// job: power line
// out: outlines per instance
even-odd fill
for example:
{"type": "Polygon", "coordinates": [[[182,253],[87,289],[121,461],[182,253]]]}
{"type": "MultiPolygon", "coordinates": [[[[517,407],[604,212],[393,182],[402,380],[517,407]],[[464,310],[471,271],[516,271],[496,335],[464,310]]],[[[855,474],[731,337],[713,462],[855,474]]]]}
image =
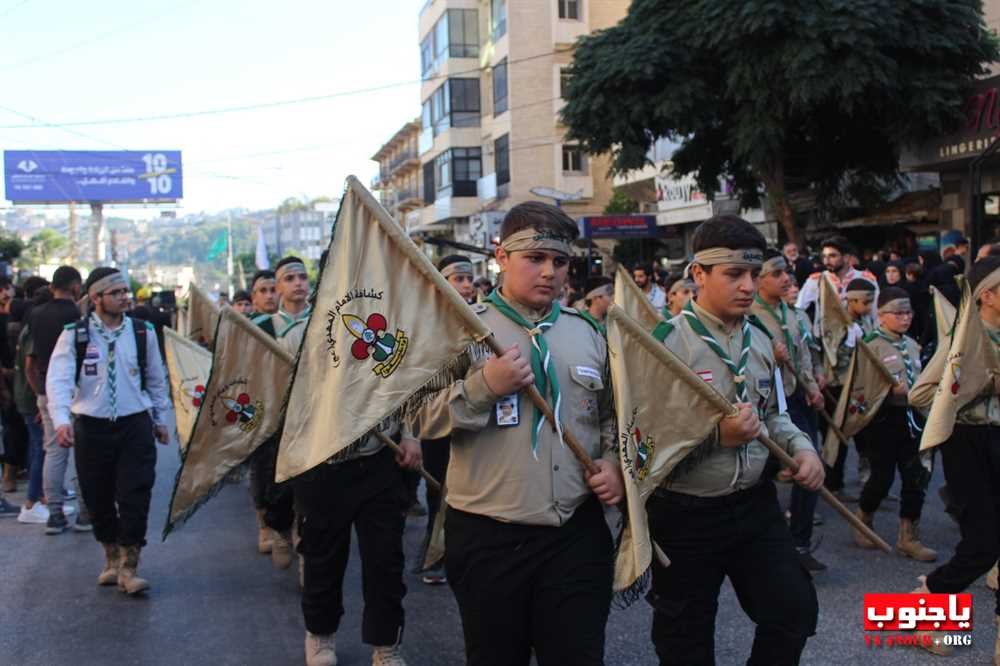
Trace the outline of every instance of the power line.
{"type": "MultiPolygon", "coordinates": [[[[0,129],[27,129],[43,127],[70,127],[118,125],[181,119],[254,111],[312,103],[379,92],[396,88],[429,82],[442,79],[457,78],[467,74],[480,73],[485,67],[478,68],[447,74],[440,74],[424,79],[385,84],[358,89],[304,97],[227,107],[145,116],[122,117],[111,119],[73,121],[24,125],[0,125],[0,129]]],[[[556,49],[556,50],[508,61],[507,66],[544,58],[571,51],[573,49],[556,49]]]]}

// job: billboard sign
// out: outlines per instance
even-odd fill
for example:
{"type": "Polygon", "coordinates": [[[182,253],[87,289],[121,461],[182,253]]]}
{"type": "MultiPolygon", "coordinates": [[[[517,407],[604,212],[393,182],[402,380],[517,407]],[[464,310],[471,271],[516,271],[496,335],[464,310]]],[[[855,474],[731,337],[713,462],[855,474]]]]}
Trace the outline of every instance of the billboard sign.
{"type": "Polygon", "coordinates": [[[590,239],[613,238],[658,238],[667,236],[676,231],[657,226],[657,220],[655,215],[603,215],[582,218],[583,228],[583,236],[590,239]]]}
{"type": "Polygon", "coordinates": [[[174,201],[182,197],[181,151],[4,151],[4,172],[5,198],[16,203],[98,202],[102,203],[174,201]]]}

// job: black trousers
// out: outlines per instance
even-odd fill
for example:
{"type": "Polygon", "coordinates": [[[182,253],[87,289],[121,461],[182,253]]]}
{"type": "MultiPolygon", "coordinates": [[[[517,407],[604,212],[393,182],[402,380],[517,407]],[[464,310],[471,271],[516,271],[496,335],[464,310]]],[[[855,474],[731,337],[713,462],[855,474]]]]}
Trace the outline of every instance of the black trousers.
{"type": "Polygon", "coordinates": [[[808,637],[815,633],[819,607],[810,574],[800,565],[770,481],[764,481],[756,487],[719,498],[698,498],[659,490],[646,502],[652,537],[670,559],[671,566],[664,568],[654,558],[651,590],[647,598],[653,607],[652,639],[661,664],[696,666],[715,664],[715,624],[719,592],[724,578],[728,576],[744,611],[758,625],[748,665],[777,666],[797,664],[808,637]]]}
{"type": "Polygon", "coordinates": [[[145,546],[151,492],[155,480],[156,450],[154,441],[152,420],[146,411],[112,420],[82,416],[74,417],[75,455],[78,480],[83,499],[90,512],[95,539],[102,543],[118,543],[123,546],[145,546]]]}
{"type": "Polygon", "coordinates": [[[926,489],[931,475],[920,462],[919,442],[910,431],[906,407],[884,404],[870,424],[855,436],[858,449],[869,459],[871,474],[861,493],[859,506],[863,512],[873,514],[888,494],[898,468],[901,481],[900,506],[899,517],[919,522],[924,502],[926,489]]]}
{"type": "MultiPolygon", "coordinates": [[[[813,532],[813,521],[818,498],[817,494],[794,483],[790,495],[790,529],[795,547],[804,550],[810,548],[813,532]]],[[[815,410],[807,404],[804,389],[800,385],[793,394],[787,398],[789,416],[795,425],[808,436],[818,454],[817,414],[815,410]]]]}
{"type": "Polygon", "coordinates": [[[604,664],[605,629],[612,595],[612,539],[599,503],[593,496],[577,509],[573,516],[561,527],[534,526],[503,523],[484,516],[459,511],[449,507],[445,524],[447,549],[445,559],[450,584],[460,607],[468,666],[515,666],[529,663],[533,649],[539,666],[583,666],[604,664]]]}
{"type": "MultiPolygon", "coordinates": [[[[827,489],[833,492],[841,491],[844,487],[845,481],[845,465],[848,452],[846,443],[841,442],[838,451],[837,458],[832,466],[824,465],[826,474],[824,484],[827,489]]],[[[835,413],[836,405],[836,401],[839,400],[843,387],[841,386],[830,386],[826,388],[835,400],[832,402],[828,398],[825,400],[827,412],[832,415],[835,413]]],[[[828,425],[824,424],[822,435],[825,441],[828,429],[828,425]]]]}
{"type": "MultiPolygon", "coordinates": [[[[421,441],[421,445],[424,468],[430,475],[442,484],[446,483],[446,475],[450,457],[450,435],[446,437],[421,441]]],[[[441,492],[432,488],[428,483],[426,490],[428,509],[427,525],[424,546],[425,551],[432,533],[433,526],[441,504],[441,492]]],[[[420,567],[423,563],[421,557],[420,567]]]]}
{"type": "MultiPolygon", "coordinates": [[[[961,538],[951,559],[930,573],[927,578],[927,586],[933,593],[957,593],[963,591],[990,569],[1000,556],[1000,428],[992,426],[973,426],[956,424],[951,438],[940,446],[945,478],[958,516],[961,538]]],[[[997,593],[996,613],[1000,616],[1000,593],[997,593]]]]}
{"type": "Polygon", "coordinates": [[[266,526],[280,533],[290,532],[294,519],[294,499],[292,487],[289,483],[275,484],[275,475],[278,446],[277,437],[268,440],[253,453],[250,460],[250,492],[257,510],[263,511],[263,518],[266,526]]]}
{"type": "Polygon", "coordinates": [[[374,455],[334,465],[322,464],[294,480],[296,506],[302,518],[298,551],[304,557],[304,585],[301,602],[306,628],[313,634],[327,635],[337,631],[343,612],[343,581],[350,554],[351,528],[356,530],[361,559],[364,606],[362,625],[362,641],[377,646],[395,645],[401,641],[404,624],[403,598],[407,592],[403,580],[404,558],[402,538],[405,525],[406,492],[401,471],[391,450],[385,448],[374,455]]]}

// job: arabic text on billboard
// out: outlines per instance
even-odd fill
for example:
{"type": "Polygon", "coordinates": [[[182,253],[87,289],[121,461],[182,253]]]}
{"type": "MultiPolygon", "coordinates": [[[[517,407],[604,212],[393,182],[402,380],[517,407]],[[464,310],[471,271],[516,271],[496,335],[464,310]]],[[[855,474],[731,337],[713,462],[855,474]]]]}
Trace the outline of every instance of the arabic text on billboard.
{"type": "Polygon", "coordinates": [[[182,197],[182,171],[180,151],[4,151],[4,178],[6,199],[16,202],[119,202],[172,201],[182,197]]]}

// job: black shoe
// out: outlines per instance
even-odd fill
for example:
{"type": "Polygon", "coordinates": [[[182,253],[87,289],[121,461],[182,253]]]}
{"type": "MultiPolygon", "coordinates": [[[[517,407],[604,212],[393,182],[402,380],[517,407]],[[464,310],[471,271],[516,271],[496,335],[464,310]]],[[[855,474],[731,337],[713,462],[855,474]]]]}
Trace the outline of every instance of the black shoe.
{"type": "Polygon", "coordinates": [[[72,529],[78,532],[91,532],[93,529],[92,523],[89,516],[89,512],[81,511],[78,515],[72,529]]]}
{"type": "Polygon", "coordinates": [[[825,521],[822,515],[818,513],[815,513],[813,519],[813,526],[820,526],[824,525],[825,521]]]}
{"type": "Polygon", "coordinates": [[[10,503],[4,498],[0,497],[0,517],[13,517],[20,514],[20,508],[10,503]]]}
{"type": "Polygon", "coordinates": [[[68,522],[62,510],[52,510],[46,524],[45,533],[49,535],[55,535],[60,534],[68,528],[68,522]]]}
{"type": "Polygon", "coordinates": [[[827,570],[827,566],[814,558],[810,552],[797,551],[797,556],[799,561],[802,566],[812,573],[817,573],[827,570]]]}

